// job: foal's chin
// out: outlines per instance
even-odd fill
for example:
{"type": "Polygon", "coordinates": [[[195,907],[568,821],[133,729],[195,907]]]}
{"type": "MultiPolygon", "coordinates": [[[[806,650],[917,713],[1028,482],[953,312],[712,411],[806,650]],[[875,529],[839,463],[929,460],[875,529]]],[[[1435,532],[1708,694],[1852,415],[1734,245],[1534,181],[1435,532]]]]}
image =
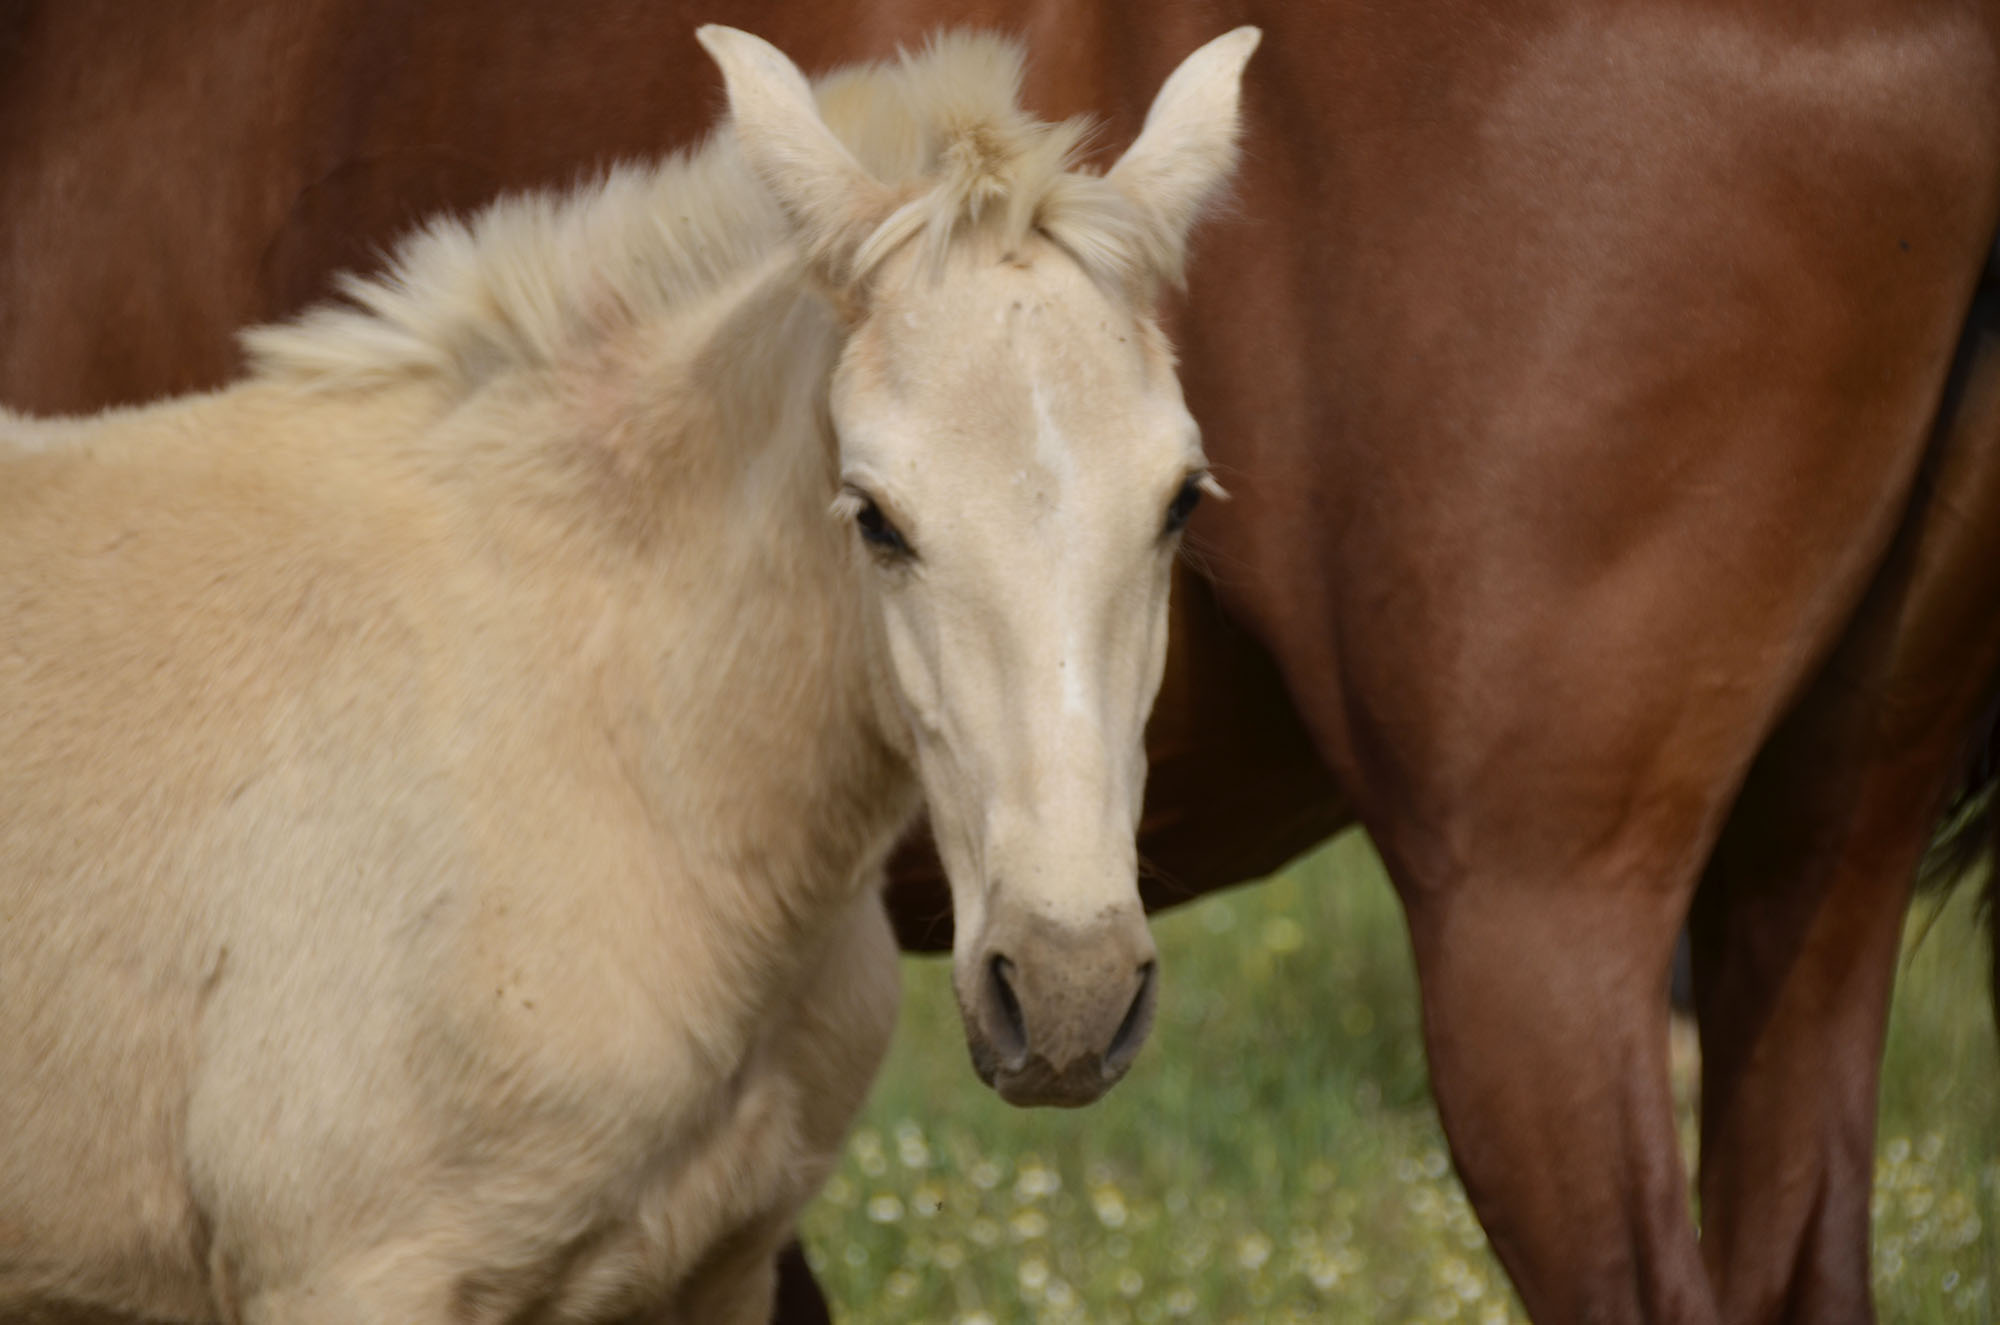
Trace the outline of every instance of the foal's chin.
{"type": "Polygon", "coordinates": [[[1124,1077],[1133,1058],[1074,1061],[1065,1069],[1060,1069],[1038,1054],[1010,1063],[982,1034],[968,1028],[967,1042],[974,1069],[981,1081],[994,1090],[1005,1102],[1018,1107],[1047,1107],[1080,1108],[1096,1102],[1124,1077]]]}

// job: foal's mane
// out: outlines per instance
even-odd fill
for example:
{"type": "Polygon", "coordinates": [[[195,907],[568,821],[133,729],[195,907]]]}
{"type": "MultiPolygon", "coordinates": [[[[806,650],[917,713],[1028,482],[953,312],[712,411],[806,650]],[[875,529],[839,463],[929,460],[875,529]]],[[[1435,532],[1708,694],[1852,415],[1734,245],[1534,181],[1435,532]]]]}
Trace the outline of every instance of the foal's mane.
{"type": "MultiPolygon", "coordinates": [[[[724,126],[699,147],[650,166],[623,165],[569,192],[542,191],[505,197],[466,219],[437,218],[398,243],[381,275],[341,277],[338,300],[242,335],[255,374],[263,379],[340,389],[427,378],[466,392],[505,369],[549,367],[617,325],[672,315],[793,242],[793,229],[724,126]]],[[[990,33],[946,33],[893,61],[844,69],[817,81],[815,90],[824,120],[864,167],[902,200],[855,253],[845,279],[862,284],[891,253],[914,241],[935,260],[974,236],[1013,250],[1035,232],[1050,238],[1100,280],[1121,285],[1175,266],[1168,250],[1111,182],[1077,167],[1090,128],[1083,120],[1042,123],[1018,107],[1023,57],[1018,43],[990,33]]]]}

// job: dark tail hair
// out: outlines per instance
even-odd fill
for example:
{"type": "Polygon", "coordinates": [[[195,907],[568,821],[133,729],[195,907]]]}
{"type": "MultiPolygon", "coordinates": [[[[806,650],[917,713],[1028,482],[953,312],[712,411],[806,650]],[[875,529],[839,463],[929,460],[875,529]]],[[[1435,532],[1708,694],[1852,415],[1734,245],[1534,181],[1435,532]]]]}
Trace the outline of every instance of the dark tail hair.
{"type": "Polygon", "coordinates": [[[1996,1029],[2000,1029],[2000,699],[1996,699],[1974,730],[1960,787],[1946,812],[1942,826],[1927,854],[1921,876],[1921,887],[1933,890],[1948,888],[1964,880],[1984,865],[1986,874],[1979,910],[1983,913],[1991,947],[1992,998],[1996,1029]]]}
{"type": "MultiPolygon", "coordinates": [[[[1969,735],[1963,776],[1920,873],[1922,887],[1947,887],[1968,877],[1982,864],[1987,868],[1981,907],[1987,924],[1991,953],[1992,997],[1996,1028],[2000,1028],[2000,803],[2000,704],[2000,678],[1996,678],[1996,691],[1982,717],[1969,735]]],[[[1960,395],[1977,344],[2000,332],[2000,235],[1996,237],[1972,302],[1947,384],[1941,417],[1949,418],[1960,395]]]]}

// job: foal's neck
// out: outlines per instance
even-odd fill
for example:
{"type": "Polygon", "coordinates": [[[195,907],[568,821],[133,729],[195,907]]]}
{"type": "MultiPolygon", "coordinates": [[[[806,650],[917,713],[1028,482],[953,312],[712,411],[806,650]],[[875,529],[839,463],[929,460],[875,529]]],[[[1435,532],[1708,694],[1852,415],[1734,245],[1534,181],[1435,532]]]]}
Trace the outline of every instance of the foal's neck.
{"type": "Polygon", "coordinates": [[[628,445],[652,446],[649,461],[621,467],[652,489],[654,535],[646,540],[642,619],[673,647],[651,651],[650,680],[657,719],[631,735],[649,748],[659,775],[645,793],[676,813],[666,823],[700,826],[711,870],[738,878],[768,922],[797,926],[869,883],[917,804],[916,783],[883,714],[873,661],[875,641],[862,598],[865,580],[851,532],[828,511],[838,483],[825,393],[842,334],[822,299],[805,288],[796,261],[782,254],[676,326],[641,330],[632,346],[603,364],[637,405],[628,445]]]}

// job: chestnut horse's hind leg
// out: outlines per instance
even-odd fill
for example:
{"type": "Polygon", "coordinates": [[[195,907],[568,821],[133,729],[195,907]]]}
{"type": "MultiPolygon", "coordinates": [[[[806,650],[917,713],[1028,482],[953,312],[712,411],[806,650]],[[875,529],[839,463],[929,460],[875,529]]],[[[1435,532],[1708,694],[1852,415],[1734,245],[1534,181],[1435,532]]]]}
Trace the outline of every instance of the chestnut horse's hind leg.
{"type": "Polygon", "coordinates": [[[1708,1325],[1718,1319],[1696,1247],[1668,1082],[1665,977],[1682,910],[1675,898],[1648,887],[1592,892],[1539,884],[1512,891],[1473,886],[1406,900],[1422,989],[1425,1030],[1437,1103],[1469,1196],[1534,1320],[1548,1323],[1647,1322],[1656,1325],[1708,1325]]]}
{"type": "MultiPolygon", "coordinates": [[[[1959,746],[1957,722],[1939,725],[1928,739],[1887,753],[1857,750],[1845,739],[1879,732],[1871,695],[1829,731],[1805,720],[1830,717],[1831,698],[1820,692],[1786,727],[1755,769],[1698,895],[1692,921],[1703,1048],[1702,1246],[1727,1325],[1846,1325],[1874,1320],[1869,1288],[1869,1220],[1879,1067],[1905,904],[1959,746]]],[[[1967,645],[1991,651],[1991,631],[1967,645]]]]}
{"type": "Polygon", "coordinates": [[[1951,785],[2000,657],[2000,563],[1990,551],[2000,525],[2000,285],[1982,292],[1947,397],[1931,475],[1854,621],[1817,683],[1779,729],[1751,773],[1697,897],[1693,925],[1704,1056],[1702,1169],[1703,1249],[1728,1325],[1870,1322],[1868,1235],[1877,1080],[1890,989],[1910,881],[1951,785]]]}
{"type": "Polygon", "coordinates": [[[1828,825],[1809,801],[1791,813],[1748,816],[1727,835],[1695,908],[1696,985],[1703,1046],[1701,1195],[1704,1214],[1703,1250],[1727,1325],[1776,1325],[1780,1322],[1859,1325],[1874,1321],[1869,1288],[1869,1217],[1878,1072],[1907,885],[1930,818],[1930,805],[1897,804],[1893,787],[1854,809],[1854,820],[1828,825]],[[1798,835],[1829,831],[1858,838],[1850,852],[1833,845],[1794,851],[1798,835]]]}

